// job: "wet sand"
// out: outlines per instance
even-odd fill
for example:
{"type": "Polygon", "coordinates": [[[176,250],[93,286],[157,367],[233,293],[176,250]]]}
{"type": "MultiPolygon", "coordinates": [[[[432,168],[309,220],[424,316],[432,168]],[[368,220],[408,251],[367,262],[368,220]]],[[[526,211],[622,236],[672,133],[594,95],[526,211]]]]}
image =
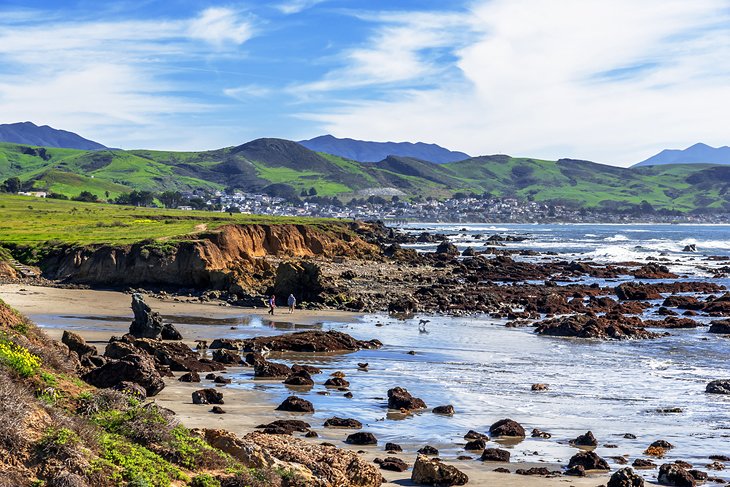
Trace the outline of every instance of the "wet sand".
{"type": "MultiPolygon", "coordinates": [[[[29,317],[46,316],[46,322],[54,322],[49,317],[73,316],[91,319],[75,330],[102,351],[109,337],[126,333],[131,319],[130,296],[121,292],[51,288],[16,285],[0,285],[0,298],[29,317]]],[[[262,391],[223,386],[226,415],[217,415],[209,412],[211,407],[192,404],[191,393],[195,390],[212,385],[208,381],[198,384],[182,383],[171,377],[166,382],[166,387],[154,400],[161,405],[175,411],[183,424],[190,428],[222,428],[242,436],[254,430],[256,425],[279,419],[300,419],[310,422],[321,438],[306,439],[315,442],[328,441],[347,449],[344,439],[352,430],[323,428],[319,422],[301,414],[274,411],[276,404],[272,395],[262,391]]],[[[211,303],[189,302],[177,302],[146,297],[147,304],[164,316],[175,316],[186,343],[192,344],[196,339],[211,339],[221,336],[220,325],[206,330],[206,326],[185,324],[185,317],[195,317],[195,323],[210,319],[212,324],[235,323],[237,319],[257,318],[271,321],[270,325],[281,333],[302,327],[312,327],[324,321],[357,322],[359,314],[335,311],[296,311],[292,316],[283,311],[272,318],[267,316],[265,308],[255,309],[232,308],[211,303]],[[290,321],[296,320],[296,328],[290,321]]],[[[606,474],[592,475],[585,478],[563,477],[548,478],[505,474],[491,471],[498,467],[506,467],[513,471],[518,468],[545,467],[551,470],[560,470],[561,465],[539,462],[491,463],[487,464],[476,461],[448,461],[470,476],[469,485],[517,487],[558,486],[593,487],[608,480],[606,474]]],[[[410,470],[402,473],[381,471],[387,482],[383,485],[401,486],[410,485],[410,470]]],[[[377,457],[389,456],[379,446],[351,448],[364,451],[363,456],[370,461],[377,457]]],[[[64,326],[53,326],[45,328],[51,337],[60,339],[64,326]]],[[[417,453],[408,451],[394,455],[412,465],[417,453]]],[[[246,370],[230,367],[227,372],[232,375],[246,370]]],[[[255,381],[262,386],[272,381],[255,381]]],[[[58,320],[59,325],[68,321],[58,320]]]]}

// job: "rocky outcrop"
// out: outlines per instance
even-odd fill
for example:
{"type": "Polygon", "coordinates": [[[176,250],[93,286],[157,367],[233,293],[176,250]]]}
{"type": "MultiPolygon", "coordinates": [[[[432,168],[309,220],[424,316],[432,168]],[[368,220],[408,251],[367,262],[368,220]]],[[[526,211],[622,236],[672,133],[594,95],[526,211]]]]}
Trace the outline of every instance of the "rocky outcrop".
{"type": "Polygon", "coordinates": [[[627,467],[617,471],[612,475],[607,484],[607,487],[644,487],[644,479],[635,473],[631,468],[627,467]]]}
{"type": "Polygon", "coordinates": [[[464,485],[469,481],[469,477],[455,467],[443,463],[437,459],[430,459],[423,455],[418,455],[412,470],[411,479],[416,485],[445,486],[464,485]]]}
{"type": "Polygon", "coordinates": [[[140,385],[145,391],[147,396],[153,396],[159,393],[165,386],[164,382],[153,361],[150,357],[145,355],[132,354],[126,356],[121,360],[110,360],[104,365],[88,372],[81,377],[86,382],[100,388],[107,388],[116,386],[123,382],[129,382],[140,385]]]}
{"type": "Polygon", "coordinates": [[[706,393],[717,394],[723,394],[725,395],[730,394],[730,379],[726,379],[722,380],[714,380],[707,384],[706,389],[706,393]]]}
{"type": "Polygon", "coordinates": [[[326,420],[323,425],[324,427],[335,428],[339,428],[360,429],[363,427],[361,422],[351,418],[332,417],[326,420]]]}
{"type": "Polygon", "coordinates": [[[568,468],[581,467],[585,470],[610,470],[608,463],[602,458],[592,451],[588,452],[584,451],[576,454],[570,459],[568,468]]]}
{"type": "Polygon", "coordinates": [[[356,445],[376,445],[377,441],[376,437],[370,432],[359,432],[348,435],[345,441],[346,443],[356,445]]]}
{"type": "Polygon", "coordinates": [[[192,392],[192,400],[193,404],[224,404],[223,397],[223,393],[214,389],[203,389],[192,392]]]}
{"type": "Polygon", "coordinates": [[[505,462],[505,463],[510,461],[510,457],[511,455],[509,451],[497,448],[486,448],[482,453],[480,460],[484,461],[505,462]]]}
{"type": "Polygon", "coordinates": [[[693,476],[684,468],[677,464],[673,463],[671,464],[664,464],[660,466],[657,479],[659,484],[677,487],[695,487],[696,482],[693,476]]]}
{"type": "Polygon", "coordinates": [[[132,295],[132,302],[131,307],[134,314],[134,319],[131,324],[129,329],[129,333],[136,338],[159,338],[162,332],[163,322],[159,313],[153,312],[148,304],[144,302],[143,296],[137,292],[132,295]]]}
{"type": "Polygon", "coordinates": [[[397,387],[392,389],[388,390],[387,394],[388,398],[388,407],[391,409],[406,410],[408,411],[413,410],[424,409],[427,407],[425,403],[422,399],[412,396],[405,388],[397,387]]]}
{"type": "Polygon", "coordinates": [[[570,445],[571,444],[575,446],[579,446],[594,447],[598,445],[598,441],[590,430],[586,434],[580,435],[575,439],[570,441],[570,445]]]}
{"type": "Polygon", "coordinates": [[[274,336],[267,336],[241,340],[221,339],[214,340],[210,345],[210,349],[225,348],[259,352],[263,349],[274,351],[315,352],[330,352],[353,351],[364,349],[374,349],[382,347],[382,343],[377,340],[364,341],[355,339],[349,335],[335,330],[325,331],[307,331],[274,336]]]}
{"type": "Polygon", "coordinates": [[[709,333],[722,334],[730,334],[730,320],[718,320],[710,322],[710,327],[708,331],[709,333]]]}
{"type": "Polygon", "coordinates": [[[190,372],[210,372],[224,369],[224,365],[213,360],[201,358],[199,353],[183,343],[172,343],[154,339],[136,338],[130,335],[126,335],[120,338],[111,337],[105,351],[105,357],[117,359],[122,359],[130,354],[141,354],[150,356],[159,370],[166,368],[173,371],[190,372]]]}
{"type": "Polygon", "coordinates": [[[547,320],[538,323],[535,332],[541,335],[585,338],[622,340],[631,339],[643,339],[658,338],[660,334],[647,331],[643,328],[643,322],[638,317],[629,317],[616,313],[601,316],[575,315],[547,320]]]}
{"type": "Polygon", "coordinates": [[[67,346],[68,346],[69,350],[77,354],[80,359],[87,356],[94,356],[98,354],[97,350],[94,346],[87,344],[83,337],[73,332],[64,329],[61,342],[67,346]]]}
{"type": "Polygon", "coordinates": [[[490,426],[489,433],[494,437],[525,437],[526,433],[523,427],[515,421],[507,418],[496,422],[490,426]]]}
{"type": "Polygon", "coordinates": [[[275,410],[294,412],[299,412],[314,413],[314,408],[312,403],[307,400],[300,398],[296,396],[288,396],[275,410]]]}

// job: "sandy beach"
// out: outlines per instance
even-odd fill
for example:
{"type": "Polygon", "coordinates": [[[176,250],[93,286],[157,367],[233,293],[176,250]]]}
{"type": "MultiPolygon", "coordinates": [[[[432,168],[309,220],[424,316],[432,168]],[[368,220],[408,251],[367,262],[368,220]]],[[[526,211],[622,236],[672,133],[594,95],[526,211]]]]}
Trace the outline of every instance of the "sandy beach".
{"type": "MultiPolygon", "coordinates": [[[[266,392],[224,386],[226,415],[216,415],[209,412],[210,407],[192,404],[191,393],[204,385],[184,383],[168,377],[165,389],[153,399],[161,405],[175,411],[182,423],[189,428],[222,428],[242,436],[254,430],[256,425],[279,419],[300,419],[311,422],[313,428],[321,437],[307,440],[315,442],[328,441],[345,448],[344,438],[353,430],[325,428],[301,414],[273,411],[277,404],[266,392]]],[[[98,330],[92,323],[75,330],[102,351],[110,335],[122,335],[127,331],[132,314],[129,307],[130,295],[119,292],[36,287],[17,285],[0,285],[0,298],[30,317],[68,316],[109,317],[102,322],[104,330],[98,330]]],[[[299,326],[312,326],[325,321],[351,322],[355,324],[359,318],[357,314],[335,311],[297,311],[292,315],[281,313],[271,318],[266,315],[266,309],[238,309],[210,303],[165,301],[149,297],[147,301],[153,309],[165,316],[192,317],[213,320],[247,319],[253,317],[272,321],[271,326],[280,327],[283,332],[292,328],[292,320],[299,326]]],[[[561,465],[542,462],[485,463],[474,461],[449,461],[470,477],[469,485],[519,487],[569,485],[579,487],[594,486],[608,481],[606,474],[590,475],[586,478],[564,477],[549,478],[499,473],[491,471],[498,467],[506,467],[513,471],[519,468],[527,469],[534,466],[560,470],[561,465]]],[[[216,331],[209,330],[207,335],[205,326],[181,324],[177,325],[185,338],[185,342],[191,344],[197,339],[211,340],[220,334],[220,327],[215,327],[216,331]]],[[[409,471],[401,473],[382,471],[387,485],[412,485],[409,471]]],[[[388,455],[382,450],[382,446],[352,448],[363,451],[362,455],[369,460],[388,455]]],[[[415,460],[416,451],[405,451],[396,455],[410,464],[415,460]]],[[[52,338],[60,338],[63,327],[45,327],[52,338]]],[[[235,374],[244,369],[230,368],[226,373],[235,374]]]]}

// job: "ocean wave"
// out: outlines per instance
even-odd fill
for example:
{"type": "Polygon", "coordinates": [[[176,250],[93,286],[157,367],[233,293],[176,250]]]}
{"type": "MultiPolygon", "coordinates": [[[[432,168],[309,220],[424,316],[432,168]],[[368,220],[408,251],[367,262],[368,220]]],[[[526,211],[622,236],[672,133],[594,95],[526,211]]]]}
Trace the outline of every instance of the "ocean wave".
{"type": "Polygon", "coordinates": [[[629,241],[630,240],[627,236],[620,234],[616,234],[616,235],[609,237],[604,238],[604,241],[613,242],[625,241],[629,241]]]}

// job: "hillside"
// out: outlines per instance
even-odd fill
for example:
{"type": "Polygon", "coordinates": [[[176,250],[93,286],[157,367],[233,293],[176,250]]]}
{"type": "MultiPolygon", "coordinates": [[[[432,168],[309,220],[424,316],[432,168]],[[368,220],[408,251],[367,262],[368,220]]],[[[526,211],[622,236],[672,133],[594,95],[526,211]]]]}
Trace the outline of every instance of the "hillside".
{"type": "Polygon", "coordinates": [[[91,150],[106,149],[104,145],[84,138],[72,132],[56,129],[46,125],[38,126],[30,122],[19,122],[21,123],[4,124],[0,124],[0,142],[6,142],[49,147],[91,150]]]}
{"type": "Polygon", "coordinates": [[[466,159],[470,156],[462,152],[448,150],[435,144],[400,142],[378,142],[364,141],[347,138],[337,138],[331,135],[324,135],[307,140],[299,141],[300,144],[314,151],[335,155],[360,162],[378,162],[390,156],[398,156],[419,159],[435,163],[447,163],[466,159]]]}
{"type": "Polygon", "coordinates": [[[642,166],[673,164],[730,164],[730,146],[724,146],[715,148],[702,143],[698,143],[683,150],[673,150],[667,149],[633,166],[635,167],[642,166]]]}
{"type": "Polygon", "coordinates": [[[727,206],[730,180],[723,167],[703,164],[659,165],[622,168],[585,161],[563,159],[556,161],[512,157],[505,155],[480,156],[443,164],[436,164],[413,157],[389,156],[376,163],[362,163],[325,153],[314,152],[295,142],[269,138],[255,140],[238,146],[203,152],[138,151],[107,150],[89,151],[0,143],[0,181],[15,176],[33,187],[73,196],[86,189],[103,199],[136,189],[158,192],[170,190],[190,191],[196,189],[219,190],[229,188],[293,198],[314,188],[319,196],[352,197],[380,193],[386,190],[404,197],[447,197],[457,192],[488,193],[497,197],[514,197],[542,202],[562,203],[577,207],[614,208],[627,204],[638,205],[644,200],[657,209],[688,211],[699,209],[718,209],[727,206]]]}

